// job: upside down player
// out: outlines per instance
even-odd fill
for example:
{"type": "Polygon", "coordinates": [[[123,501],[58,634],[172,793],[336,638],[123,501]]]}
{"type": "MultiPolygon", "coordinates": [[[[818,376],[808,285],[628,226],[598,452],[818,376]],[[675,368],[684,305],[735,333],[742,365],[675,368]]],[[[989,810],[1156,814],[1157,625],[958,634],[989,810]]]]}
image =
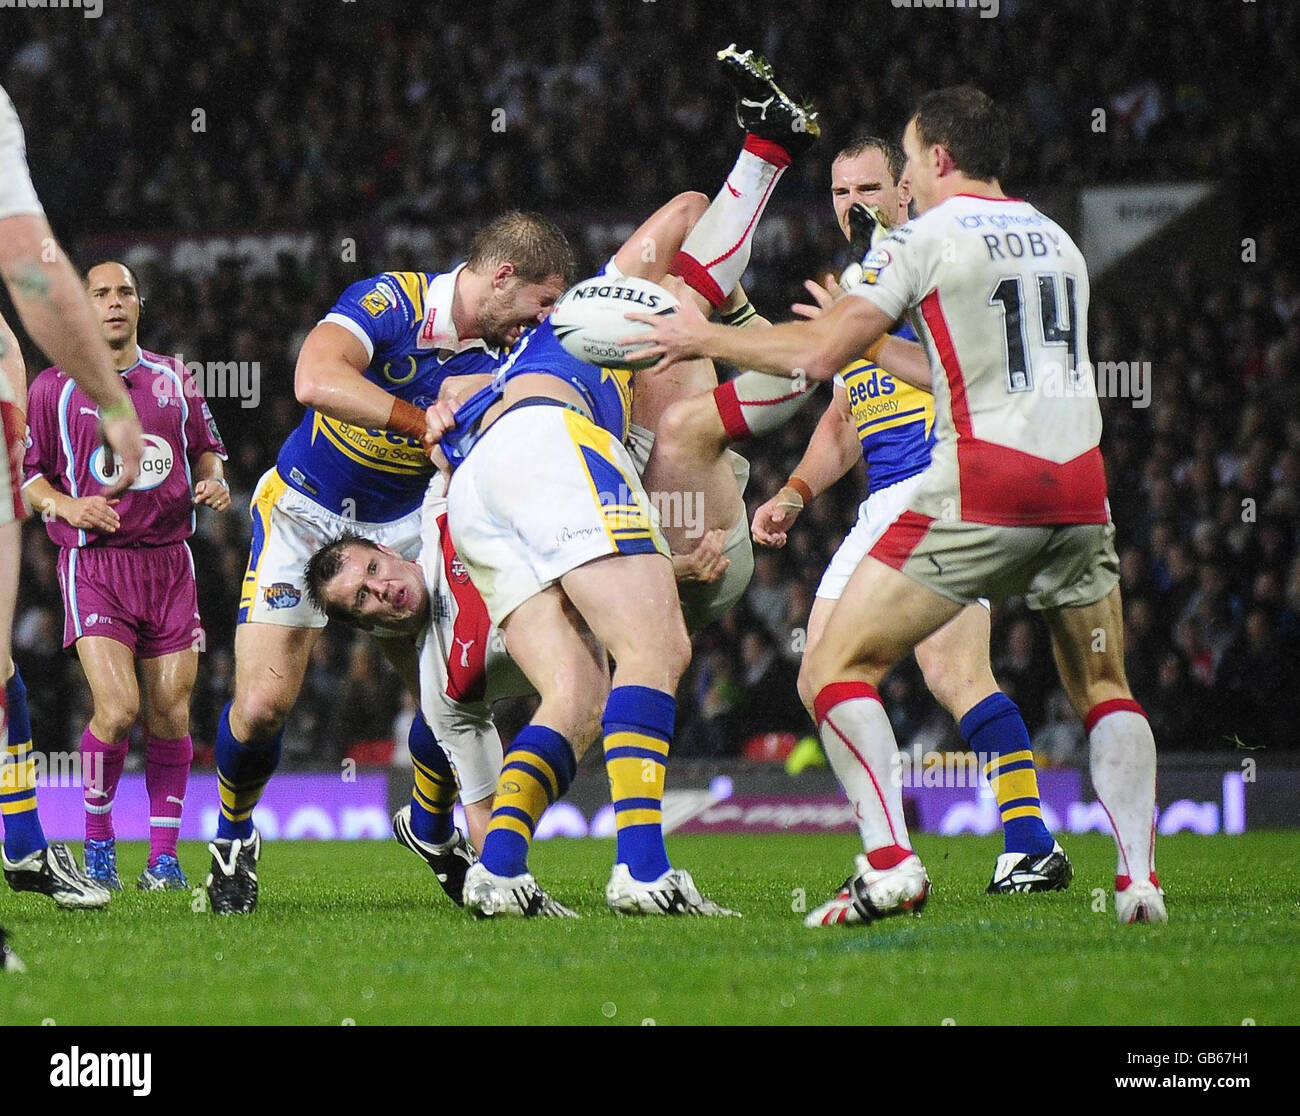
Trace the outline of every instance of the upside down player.
{"type": "Polygon", "coordinates": [[[862,280],[817,320],[764,329],[761,337],[712,325],[685,303],[676,315],[647,321],[664,364],[703,355],[790,376],[798,369],[825,380],[863,353],[878,357],[876,343],[905,311],[924,340],[933,372],[937,441],[921,485],[852,575],[806,665],[821,738],[840,740],[860,754],[877,790],[862,803],[866,853],[841,897],[845,922],[863,922],[923,907],[930,879],[907,837],[900,790],[886,775],[898,747],[875,686],[898,660],[982,595],[998,599],[1023,592],[1030,606],[1045,613],[1062,682],[1088,730],[1093,785],[1111,820],[1119,852],[1114,903],[1120,923],[1166,920],[1164,897],[1154,870],[1155,747],[1150,725],[1128,688],[1124,670],[1122,610],[1100,444],[1101,418],[1091,382],[1086,336],[1088,284],[1085,260],[1064,231],[1025,202],[1006,196],[999,183],[1009,158],[1009,137],[1002,113],[985,94],[965,85],[924,95],[904,134],[907,182],[921,215],[892,233],[865,260],[862,280]]]}
{"type": "MultiPolygon", "coordinates": [[[[425,410],[447,377],[495,370],[502,349],[545,315],[566,284],[573,256],[560,230],[539,216],[514,213],[497,218],[478,232],[465,263],[447,273],[385,273],[351,285],[303,343],[295,373],[295,392],[308,411],[256,488],[252,502],[253,538],[237,627],[235,694],[219,718],[216,755],[222,802],[207,888],[216,913],[248,913],[256,907],[259,841],[251,814],[279,760],[284,724],[301,688],[310,655],[327,618],[304,597],[303,567],[317,549],[346,530],[357,531],[411,557],[419,548],[421,504],[433,469],[420,442],[426,427],[425,410]]],[[[464,840],[450,821],[455,779],[441,750],[418,718],[412,736],[413,755],[452,787],[429,810],[412,813],[413,832],[448,858],[464,860],[464,840]]],[[[380,641],[413,693],[417,689],[412,665],[400,661],[402,641],[380,641]]]]}
{"type": "MultiPolygon", "coordinates": [[[[920,483],[930,460],[933,396],[898,379],[870,360],[857,360],[835,376],[834,395],[791,477],[779,492],[754,512],[753,537],[763,545],[781,547],[806,502],[828,489],[862,459],[866,462],[868,491],[856,524],[837,550],[820,583],[808,622],[804,661],[808,660],[849,577],[920,483]]],[[[1003,818],[1004,846],[987,889],[991,893],[1063,890],[1073,876],[1070,862],[1043,823],[1033,756],[1019,708],[997,687],[989,660],[990,617],[986,601],[967,608],[915,648],[917,662],[932,693],[957,721],[967,746],[987,760],[985,770],[1003,818]]],[[[855,245],[854,264],[869,250],[875,214],[879,219],[878,235],[907,221],[911,195],[898,181],[906,157],[894,142],[874,137],[860,137],[838,153],[832,165],[832,199],[840,229],[855,245]]],[[[873,794],[869,774],[850,749],[834,738],[827,755],[855,810],[863,797],[873,794]]],[[[800,696],[812,716],[815,696],[805,671],[800,671],[800,696]]],[[[822,925],[822,917],[843,915],[842,906],[810,912],[809,925],[822,925]]],[[[830,306],[831,295],[810,282],[809,287],[824,309],[830,306]]],[[[896,336],[916,338],[905,323],[896,336]]]]}
{"type": "MultiPolygon", "coordinates": [[[[480,915],[570,915],[541,890],[526,867],[534,826],[548,805],[566,791],[591,723],[600,718],[617,825],[616,863],[605,891],[608,905],[618,913],[725,915],[731,913],[701,895],[688,872],[671,867],[663,842],[661,809],[666,761],[676,712],[673,695],[690,653],[667,547],[624,441],[628,432],[632,386],[629,372],[595,367],[568,355],[547,321],[524,339],[488,387],[465,403],[452,426],[431,408],[429,431],[457,467],[448,492],[449,522],[455,543],[511,654],[542,697],[537,712],[507,750],[481,858],[466,874],[465,905],[480,915]],[[618,503],[602,505],[599,493],[624,493],[618,503]],[[615,662],[612,690],[606,657],[615,662]]],[[[747,56],[728,50],[720,56],[730,72],[743,71],[741,98],[757,85],[780,113],[752,128],[735,171],[745,182],[731,192],[749,210],[739,232],[753,225],[789,156],[800,123],[810,122],[747,56]],[[761,133],[767,125],[780,139],[761,133]]],[[[739,247],[729,228],[715,233],[732,253],[739,247]]]]}
{"type": "Polygon", "coordinates": [[[143,305],[133,272],[121,262],[107,261],[89,268],[85,282],[120,375],[147,427],[147,448],[140,476],[122,497],[109,500],[98,494],[98,484],[107,480],[89,400],[57,366],[44,370],[31,385],[24,493],[33,507],[41,509],[50,538],[59,546],[59,579],[65,606],[64,647],[74,647],[90,687],[94,713],[81,738],[85,808],[85,858],[87,875],[111,890],[120,890],[112,814],[133,724],[143,712],[150,845],[148,861],[136,884],[143,890],[188,890],[189,884],[177,857],[177,843],[193,750],[189,726],[190,701],[198,669],[201,630],[193,560],[186,540],[194,531],[196,506],[225,511],[231,503],[222,465],[227,454],[200,388],[181,362],[140,348],[138,326],[143,305]]]}

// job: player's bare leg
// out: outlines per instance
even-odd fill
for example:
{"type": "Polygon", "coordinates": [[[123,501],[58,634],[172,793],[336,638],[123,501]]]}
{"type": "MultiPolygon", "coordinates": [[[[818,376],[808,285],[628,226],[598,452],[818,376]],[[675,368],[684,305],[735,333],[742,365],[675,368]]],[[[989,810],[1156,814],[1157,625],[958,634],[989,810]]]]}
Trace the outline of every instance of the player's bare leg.
{"type": "Polygon", "coordinates": [[[141,890],[188,890],[189,884],[177,857],[177,841],[193,754],[189,717],[190,702],[197,675],[199,655],[197,647],[138,661],[143,694],[142,710],[146,735],[146,786],[149,804],[150,848],[147,866],[137,882],[141,890]]]}
{"type": "Polygon", "coordinates": [[[1104,599],[1088,605],[1044,610],[1052,637],[1053,651],[1064,688],[1086,726],[1090,749],[1090,769],[1094,788],[1111,821],[1117,845],[1116,912],[1120,922],[1163,922],[1168,918],[1154,863],[1155,826],[1156,750],[1151,727],[1141,706],[1133,699],[1124,671],[1124,639],[1121,594],[1117,585],[1104,599]]]}
{"type": "Polygon", "coordinates": [[[680,250],[688,235],[710,204],[710,199],[704,194],[694,191],[685,191],[672,198],[640,225],[613,257],[614,266],[621,275],[639,277],[662,283],[669,272],[669,266],[680,250]]]}
{"type": "Polygon", "coordinates": [[[619,914],[660,914],[727,915],[732,913],[701,895],[688,872],[671,867],[663,841],[662,810],[666,761],[674,726],[676,689],[690,659],[691,647],[679,605],[672,563],[656,553],[600,558],[568,572],[560,580],[566,594],[615,662],[612,687],[603,712],[604,748],[617,826],[616,864],[606,889],[606,902],[619,914]]]}
{"type": "Polygon", "coordinates": [[[1004,850],[996,862],[988,889],[989,894],[1064,890],[1073,878],[1072,864],[1043,821],[1035,763],[1027,729],[1018,706],[997,686],[990,664],[991,615],[987,606],[976,604],[965,607],[954,618],[916,646],[915,656],[930,691],[958,724],[965,744],[978,756],[998,805],[1004,834],[1004,850]]]}
{"type": "Polygon", "coordinates": [[[841,782],[867,788],[853,800],[865,851],[857,860],[857,872],[832,900],[807,915],[806,926],[824,926],[872,921],[895,913],[919,913],[928,896],[929,880],[906,832],[897,759],[897,743],[875,687],[890,669],[920,641],[954,617],[962,608],[869,556],[856,566],[815,647],[804,658],[805,685],[815,693],[814,712],[823,746],[836,771],[859,767],[863,777],[841,782]]]}
{"type": "Polygon", "coordinates": [[[248,914],[256,908],[258,891],[256,865],[260,855],[260,838],[253,826],[252,813],[268,781],[278,765],[285,722],[301,690],[311,653],[323,629],[290,627],[247,621],[237,627],[235,641],[236,675],[234,699],[223,709],[217,732],[217,765],[221,806],[216,837],[208,846],[213,858],[206,884],[212,911],[219,914],[248,914]]]}
{"type": "Polygon", "coordinates": [[[546,809],[568,789],[581,748],[593,738],[608,691],[608,658],[559,586],[553,585],[520,604],[500,624],[508,653],[537,691],[541,701],[532,718],[506,750],[494,800],[492,818],[482,844],[480,861],[468,870],[464,895],[465,906],[479,916],[577,917],[540,888],[527,868],[527,857],[536,824],[546,809]]]}

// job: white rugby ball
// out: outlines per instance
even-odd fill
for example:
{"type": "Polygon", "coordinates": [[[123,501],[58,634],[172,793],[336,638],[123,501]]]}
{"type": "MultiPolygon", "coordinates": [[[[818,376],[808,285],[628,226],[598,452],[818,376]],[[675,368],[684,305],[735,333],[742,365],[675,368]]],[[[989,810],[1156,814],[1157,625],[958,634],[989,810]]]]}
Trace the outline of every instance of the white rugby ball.
{"type": "Polygon", "coordinates": [[[602,366],[635,369],[647,367],[655,363],[657,358],[638,360],[635,354],[642,345],[620,345],[619,340],[650,330],[646,323],[628,320],[626,316],[629,312],[656,315],[675,313],[680,303],[671,292],[649,280],[633,277],[595,277],[575,284],[555,304],[550,317],[555,335],[567,352],[583,361],[602,366]]]}

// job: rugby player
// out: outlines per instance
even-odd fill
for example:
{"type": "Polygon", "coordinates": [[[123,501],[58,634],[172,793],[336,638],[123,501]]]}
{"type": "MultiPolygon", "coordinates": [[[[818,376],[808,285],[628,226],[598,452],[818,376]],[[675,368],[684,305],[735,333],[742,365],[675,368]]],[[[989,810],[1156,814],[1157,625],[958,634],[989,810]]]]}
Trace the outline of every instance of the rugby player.
{"type": "MultiPolygon", "coordinates": [[[[820,582],[807,625],[805,663],[819,641],[829,615],[853,571],[917,487],[930,460],[934,397],[898,379],[870,360],[856,360],[835,375],[833,396],[792,476],[774,496],[755,511],[752,528],[757,543],[780,548],[805,504],[834,484],[861,459],[866,463],[868,491],[854,528],[842,542],[820,582]]],[[[916,658],[931,692],[957,721],[966,744],[986,761],[985,771],[1001,812],[1005,844],[987,889],[990,894],[1065,889],[1073,875],[1070,862],[1043,822],[1034,761],[1027,731],[1017,705],[998,689],[989,658],[990,616],[986,601],[969,607],[915,647],[916,658]]],[[[877,236],[907,222],[911,194],[898,183],[906,159],[895,142],[864,135],[841,150],[831,165],[832,202],[839,227],[848,240],[860,242],[851,268],[867,253],[874,230],[877,236]]],[[[859,815],[858,802],[874,793],[867,771],[837,738],[828,749],[828,760],[859,815]]],[[[806,673],[800,672],[799,693],[811,716],[815,704],[806,673]]],[[[833,294],[810,282],[809,287],[821,309],[828,308],[833,294]]],[[[905,322],[895,335],[914,341],[915,335],[905,322]]]]}
{"type": "MultiPolygon", "coordinates": [[[[600,721],[617,825],[616,862],[605,892],[608,905],[618,913],[724,915],[732,913],[701,895],[688,872],[670,866],[661,831],[664,770],[675,717],[674,691],[691,653],[666,542],[625,442],[630,422],[632,373],[600,368],[569,356],[546,321],[524,338],[487,387],[466,401],[453,419],[445,402],[429,410],[428,441],[438,441],[455,470],[448,492],[450,534],[513,658],[541,696],[538,711],[507,749],[480,861],[466,874],[465,905],[481,916],[573,915],[539,888],[526,863],[533,830],[545,809],[566,791],[593,725],[600,721]]],[[[715,266],[742,247],[791,153],[815,135],[815,121],[785,96],[752,57],[729,48],[718,56],[731,74],[743,71],[741,101],[757,109],[728,190],[746,216],[727,208],[700,218],[683,247],[723,243],[724,251],[703,256],[715,266]]]]}
{"type": "Polygon", "coordinates": [[[848,886],[821,910],[822,922],[862,922],[923,908],[930,880],[906,833],[900,787],[887,777],[897,744],[875,687],[896,661],[982,596],[998,599],[1018,593],[1046,617],[1062,682],[1088,731],[1093,785],[1111,821],[1118,849],[1114,910],[1120,923],[1166,920],[1164,896],[1154,870],[1155,746],[1149,722],[1129,690],[1124,670],[1121,599],[1100,442],[1101,419],[1088,358],[1086,323],[1089,288],[1085,261],[1065,231],[1031,206],[1004,193],[999,182],[1009,160],[1009,135],[1002,113],[985,94],[965,85],[924,95],[904,132],[905,174],[920,216],[892,232],[864,261],[861,281],[818,318],[757,331],[724,329],[685,303],[674,316],[634,318],[649,324],[661,366],[704,355],[775,373],[829,379],[853,358],[883,358],[880,341],[904,312],[924,342],[934,374],[907,381],[935,392],[936,444],[922,482],[851,576],[805,666],[821,738],[855,750],[876,789],[862,804],[866,849],[848,886]]]}
{"type": "MultiPolygon", "coordinates": [[[[138,476],[142,447],[141,424],[115,372],[111,358],[74,270],[53,235],[28,173],[23,130],[8,94],[0,87],[0,271],[19,316],[35,342],[79,383],[96,405],[101,436],[120,462],[120,472],[106,495],[123,491],[138,476]]],[[[62,907],[103,907],[110,894],[84,876],[66,844],[48,844],[38,819],[26,692],[10,654],[20,560],[21,522],[26,513],[19,492],[24,446],[26,387],[24,368],[18,344],[7,324],[0,322],[0,427],[5,442],[0,457],[0,674],[7,682],[0,694],[0,756],[6,764],[0,790],[0,815],[4,821],[3,871],[10,887],[46,894],[62,907]]]]}
{"type": "MultiPolygon", "coordinates": [[[[482,846],[502,765],[502,745],[492,717],[492,704],[503,698],[536,693],[508,655],[500,630],[491,623],[482,599],[456,553],[446,527],[446,500],[437,478],[431,485],[423,508],[421,549],[415,561],[353,532],[326,543],[309,561],[305,572],[306,594],[325,614],[366,632],[378,627],[413,638],[419,660],[420,728],[445,749],[454,769],[473,849],[482,846]]],[[[464,870],[475,859],[471,849],[458,863],[447,864],[434,847],[414,835],[411,818],[421,810],[449,810],[454,802],[446,799],[444,781],[420,756],[417,743],[411,802],[400,810],[393,824],[397,839],[426,862],[454,901],[461,902],[464,870]]],[[[689,556],[673,557],[678,581],[712,582],[725,570],[722,531],[708,532],[689,556]]],[[[580,743],[584,751],[595,736],[580,743]]]]}
{"type": "Polygon", "coordinates": [[[65,609],[64,647],[75,647],[91,692],[94,712],[81,737],[87,875],[110,890],[120,890],[112,810],[127,754],[129,730],[143,713],[150,842],[148,860],[136,883],[141,890],[189,890],[177,856],[177,840],[193,751],[188,718],[202,635],[192,554],[186,541],[195,529],[197,506],[224,512],[231,503],[223,466],[227,454],[200,386],[180,360],[141,349],[137,335],[143,303],[134,273],[121,262],[107,261],[89,268],[85,283],[120,376],[145,425],[146,448],[139,477],[121,497],[105,498],[97,490],[116,478],[100,450],[94,404],[58,366],[43,370],[31,385],[23,492],[31,506],[41,510],[50,538],[59,548],[58,572],[65,609]]]}
{"type": "MultiPolygon", "coordinates": [[[[258,482],[251,504],[253,532],[237,627],[235,693],[219,719],[216,749],[221,805],[208,882],[210,905],[216,913],[248,913],[256,907],[259,840],[251,814],[279,760],[286,718],[295,703],[326,615],[305,597],[304,565],[317,548],[350,529],[412,558],[419,549],[420,508],[433,468],[422,446],[426,406],[434,401],[446,377],[494,371],[504,348],[544,317],[565,286],[573,263],[570,248],[557,227],[535,215],[510,213],[491,222],[476,235],[465,263],[445,273],[387,272],[351,285],[305,340],[295,370],[295,392],[308,411],[281,449],[276,464],[258,482]]],[[[464,839],[451,823],[449,808],[412,817],[418,838],[438,846],[449,857],[460,857],[464,839]]],[[[454,777],[439,748],[415,729],[421,758],[454,788],[454,777]]],[[[404,641],[383,639],[382,645],[413,693],[418,692],[414,666],[402,660],[404,641]]]]}

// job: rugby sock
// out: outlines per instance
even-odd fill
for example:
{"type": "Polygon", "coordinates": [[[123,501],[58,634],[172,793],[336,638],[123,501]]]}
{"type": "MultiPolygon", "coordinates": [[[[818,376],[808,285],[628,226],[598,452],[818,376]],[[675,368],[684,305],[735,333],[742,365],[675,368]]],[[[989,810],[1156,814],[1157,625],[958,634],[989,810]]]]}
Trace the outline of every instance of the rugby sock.
{"type": "Polygon", "coordinates": [[[1090,769],[1093,786],[1110,819],[1118,847],[1117,889],[1126,888],[1131,879],[1154,878],[1154,863],[1156,775],[1156,751],[1152,731],[1142,707],[1133,699],[1115,699],[1099,703],[1084,718],[1090,746],[1090,769]]]}
{"type": "Polygon", "coordinates": [[[231,703],[226,703],[219,719],[215,752],[221,805],[216,836],[219,840],[251,840],[253,829],[252,813],[267,783],[278,765],[284,733],[283,727],[268,741],[253,746],[236,739],[229,722],[231,703]]]}
{"type": "Polygon", "coordinates": [[[723,187],[691,231],[669,269],[716,308],[722,304],[741,278],[748,265],[753,232],[779,177],[790,162],[790,156],[779,144],[748,133],[741,152],[723,187]]]}
{"type": "Polygon", "coordinates": [[[571,746],[561,734],[546,726],[530,723],[520,731],[505,752],[491,817],[480,858],[487,871],[499,876],[517,876],[527,872],[527,853],[537,824],[547,807],[566,792],[576,770],[576,760],[571,746]]]}
{"type": "Polygon", "coordinates": [[[814,703],[815,717],[826,755],[855,811],[868,860],[875,869],[892,868],[912,854],[903,814],[901,783],[897,768],[897,746],[893,731],[875,687],[863,682],[828,683],[817,695],[814,703]]]}
{"type": "Polygon", "coordinates": [[[150,736],[146,742],[146,783],[150,812],[149,824],[150,840],[149,867],[154,866],[161,855],[176,856],[178,836],[189,774],[194,752],[191,735],[176,739],[162,739],[150,736]]]}
{"type": "Polygon", "coordinates": [[[960,720],[961,735],[970,749],[982,758],[988,756],[984,771],[999,807],[1004,832],[1004,851],[1031,854],[1050,853],[1055,841],[1043,822],[1034,760],[1026,727],[1017,705],[1002,692],[994,692],[973,707],[960,720]]]}
{"type": "Polygon", "coordinates": [[[411,724],[408,736],[408,745],[414,767],[414,783],[411,796],[411,827],[416,838],[427,843],[443,844],[451,839],[454,833],[453,811],[458,797],[457,777],[448,757],[439,744],[422,713],[417,713],[411,724]]]}
{"type": "Polygon", "coordinates": [[[626,864],[633,878],[642,882],[652,882],[671,869],[662,832],[662,811],[667,757],[675,719],[675,697],[651,687],[627,685],[613,688],[607,700],[603,717],[604,751],[615,815],[617,836],[616,862],[626,864]]]}
{"type": "Polygon", "coordinates": [[[26,689],[15,663],[14,672],[0,695],[0,725],[7,727],[7,736],[0,736],[0,814],[3,819],[5,855],[14,862],[47,846],[37,810],[35,764],[31,756],[32,739],[26,689]]]}
{"type": "Polygon", "coordinates": [[[753,436],[762,436],[780,428],[808,402],[817,386],[816,382],[800,382],[787,377],[752,371],[746,371],[713,389],[713,397],[728,438],[735,443],[753,436]]]}
{"type": "Polygon", "coordinates": [[[82,735],[80,745],[83,774],[83,798],[85,813],[85,836],[87,840],[112,840],[115,836],[112,817],[112,809],[128,751],[127,738],[111,743],[100,740],[87,725],[82,735]]]}

